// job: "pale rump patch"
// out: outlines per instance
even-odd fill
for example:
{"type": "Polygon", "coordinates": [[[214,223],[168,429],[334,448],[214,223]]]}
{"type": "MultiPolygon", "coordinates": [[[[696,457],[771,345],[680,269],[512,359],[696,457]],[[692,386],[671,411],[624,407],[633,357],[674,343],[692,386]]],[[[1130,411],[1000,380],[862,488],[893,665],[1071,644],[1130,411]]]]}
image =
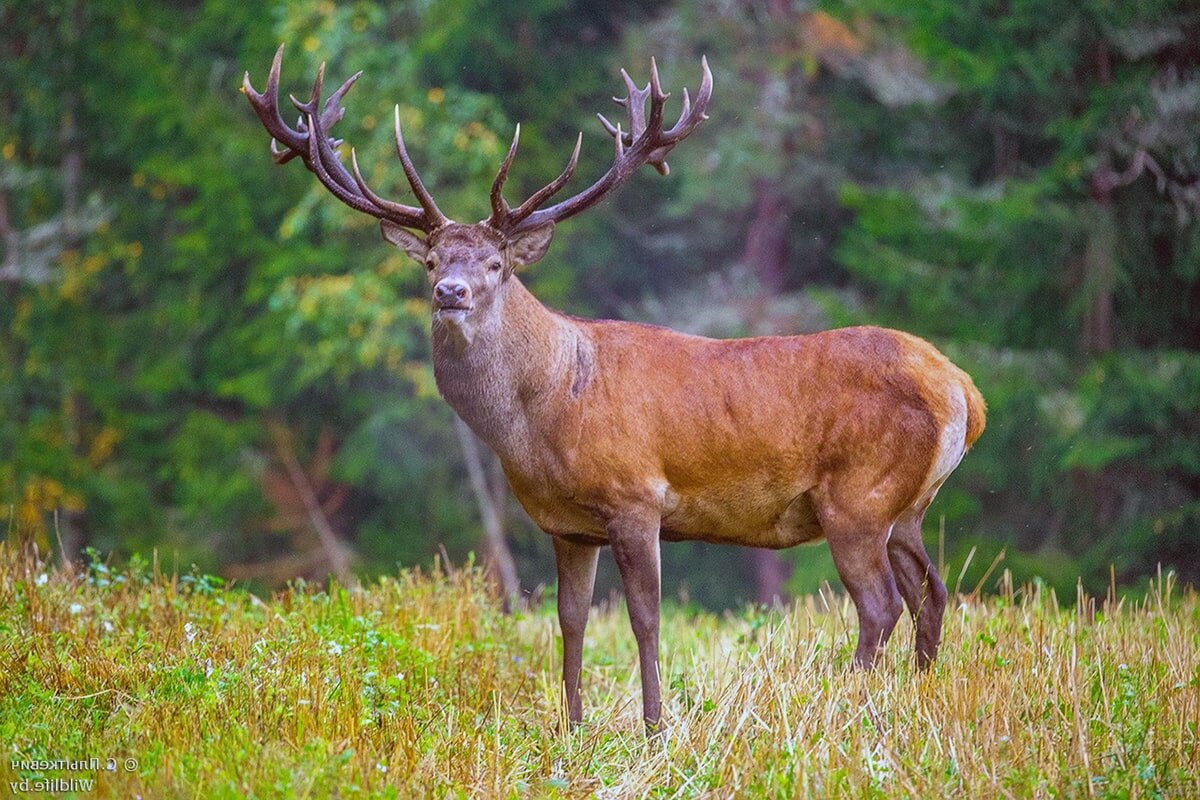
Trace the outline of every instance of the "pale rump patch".
{"type": "Polygon", "coordinates": [[[938,452],[930,471],[925,481],[921,496],[926,497],[939,486],[959,464],[965,453],[965,444],[967,425],[967,407],[965,394],[962,386],[953,382],[948,389],[949,413],[948,418],[938,437],[938,452]]]}

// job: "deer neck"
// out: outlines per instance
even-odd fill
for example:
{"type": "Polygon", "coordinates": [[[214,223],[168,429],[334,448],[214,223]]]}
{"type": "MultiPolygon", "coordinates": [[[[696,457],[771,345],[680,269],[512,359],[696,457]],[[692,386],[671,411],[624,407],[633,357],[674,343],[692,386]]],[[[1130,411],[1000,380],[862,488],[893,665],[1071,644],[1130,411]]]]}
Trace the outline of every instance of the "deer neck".
{"type": "Polygon", "coordinates": [[[519,454],[530,447],[535,419],[539,425],[551,422],[556,416],[555,401],[564,395],[557,390],[571,379],[570,372],[580,333],[570,320],[547,309],[513,276],[501,286],[500,306],[487,316],[469,338],[448,324],[435,319],[432,330],[434,372],[439,391],[459,416],[502,458],[519,458],[519,454]]]}

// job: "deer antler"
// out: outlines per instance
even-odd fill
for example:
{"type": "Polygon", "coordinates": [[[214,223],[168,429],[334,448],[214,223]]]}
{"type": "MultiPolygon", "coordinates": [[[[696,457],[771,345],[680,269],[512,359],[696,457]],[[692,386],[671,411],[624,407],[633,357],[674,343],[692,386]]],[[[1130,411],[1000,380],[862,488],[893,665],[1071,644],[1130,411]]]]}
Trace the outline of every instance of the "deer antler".
{"type": "Polygon", "coordinates": [[[650,81],[645,88],[640,89],[625,70],[620,70],[628,92],[627,97],[613,99],[626,109],[629,117],[629,131],[623,131],[619,123],[615,126],[602,115],[597,115],[605,129],[614,139],[615,155],[613,164],[603,176],[582,192],[545,209],[537,208],[561,189],[573,174],[578,160],[582,134],[565,169],[555,180],[532,195],[514,211],[502,198],[502,189],[516,152],[520,131],[519,125],[511,145],[493,184],[491,196],[492,213],[486,223],[507,235],[523,232],[547,223],[562,221],[598,203],[625,181],[644,164],[649,163],[663,176],[669,173],[666,157],[673,147],[689,135],[707,117],[706,110],[712,94],[712,76],[706,58],[702,57],[702,81],[693,106],[686,87],[683,91],[682,111],[676,124],[668,130],[663,130],[663,114],[665,101],[670,95],[662,90],[655,59],[651,59],[650,81]],[[646,100],[650,103],[647,117],[646,100]]]}
{"type": "Polygon", "coordinates": [[[325,65],[320,66],[309,100],[302,103],[294,97],[289,98],[301,115],[296,128],[289,127],[281,117],[278,105],[278,94],[281,64],[284,48],[282,44],[276,52],[264,93],[253,90],[247,71],[243,81],[243,90],[265,128],[272,135],[271,152],[276,163],[283,164],[298,156],[329,191],[345,204],[369,215],[428,233],[449,222],[424,186],[406,149],[401,132],[398,105],[395,112],[395,136],[397,152],[410,185],[420,204],[419,208],[389,201],[375,194],[367,185],[359,169],[355,152],[351,150],[352,175],[343,165],[337,153],[342,141],[329,137],[328,130],[343,117],[345,110],[340,104],[342,99],[362,73],[357,73],[350,78],[321,105],[325,65]]]}

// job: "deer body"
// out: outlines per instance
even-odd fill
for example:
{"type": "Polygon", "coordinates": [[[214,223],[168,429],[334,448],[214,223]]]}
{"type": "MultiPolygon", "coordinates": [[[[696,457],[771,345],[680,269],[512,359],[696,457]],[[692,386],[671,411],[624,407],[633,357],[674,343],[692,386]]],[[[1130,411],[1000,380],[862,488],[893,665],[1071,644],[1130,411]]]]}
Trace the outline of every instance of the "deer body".
{"type": "Polygon", "coordinates": [[[927,667],[937,654],[947,593],[920,539],[923,514],[939,488],[983,430],[985,403],[969,377],[927,342],[905,333],[877,328],[849,328],[802,336],[715,340],[636,323],[581,320],[546,309],[520,282],[515,270],[539,260],[551,244],[554,225],[601,201],[645,163],[667,175],[666,155],[705,118],[713,83],[706,61],[694,106],[684,89],[681,117],[671,129],[663,129],[664,93],[652,60],[650,84],[640,89],[624,71],[629,131],[600,118],[615,145],[614,164],[584,191],[549,207],[541,207],[569,181],[578,159],[579,141],[564,172],[514,210],[503,198],[503,187],[517,148],[520,127],[492,185],[490,218],[475,224],[456,223],[441,213],[407,154],[396,113],[396,148],[419,208],[382,199],[365,184],[352,151],[348,171],[328,130],[343,114],[340,101],[359,76],[352,77],[322,104],[323,65],[307,102],[292,99],[302,118],[294,129],[284,122],[277,107],[281,46],[262,95],[245,79],[242,88],[273,139],[272,152],[280,164],[298,157],[340,201],[380,219],[383,236],[426,268],[431,289],[433,358],[438,389],[463,420],[497,453],[514,492],[536,523],[553,538],[559,579],[557,603],[563,638],[563,683],[570,721],[579,722],[582,650],[599,549],[610,546],[620,571],[639,654],[645,721],[657,726],[661,712],[658,648],[661,540],[693,539],[776,549],[825,538],[860,619],[855,665],[870,668],[906,605],[915,620],[917,665],[927,667]]]}
{"type": "Polygon", "coordinates": [[[607,521],[632,505],[653,509],[659,516],[662,538],[781,548],[824,537],[816,510],[853,494],[856,506],[870,502],[879,516],[893,518],[927,498],[956,465],[970,442],[968,405],[978,395],[969,378],[923,339],[879,328],[851,328],[804,336],[715,340],[633,322],[576,320],[545,308],[514,278],[507,283],[504,302],[512,305],[495,333],[463,347],[443,321],[434,322],[434,364],[439,390],[454,409],[499,456],[515,495],[536,523],[549,534],[607,544],[607,521]]]}

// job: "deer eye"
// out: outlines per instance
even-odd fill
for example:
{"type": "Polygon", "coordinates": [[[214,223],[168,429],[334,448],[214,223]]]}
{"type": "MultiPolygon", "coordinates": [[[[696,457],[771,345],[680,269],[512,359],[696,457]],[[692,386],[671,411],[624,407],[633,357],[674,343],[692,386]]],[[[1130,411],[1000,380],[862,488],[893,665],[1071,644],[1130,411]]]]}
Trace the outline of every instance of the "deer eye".
{"type": "Polygon", "coordinates": [[[487,263],[487,269],[490,271],[496,271],[500,269],[502,265],[501,259],[497,257],[498,258],[494,258],[487,263]]]}

